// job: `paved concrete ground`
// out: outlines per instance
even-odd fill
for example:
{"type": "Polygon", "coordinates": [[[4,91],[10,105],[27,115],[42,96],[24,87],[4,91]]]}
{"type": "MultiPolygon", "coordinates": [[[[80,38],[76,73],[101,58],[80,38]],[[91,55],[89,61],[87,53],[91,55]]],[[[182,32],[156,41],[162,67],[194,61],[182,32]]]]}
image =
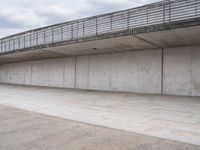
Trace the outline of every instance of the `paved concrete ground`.
{"type": "Polygon", "coordinates": [[[200,146],[196,146],[188,144],[161,139],[123,131],[90,125],[49,116],[43,115],[36,113],[17,109],[1,105],[0,106],[0,149],[3,150],[68,150],[200,150],[200,146]]]}
{"type": "Polygon", "coordinates": [[[84,91],[64,89],[59,89],[36,87],[28,87],[8,85],[0,85],[0,104],[11,106],[22,109],[40,113],[83,122],[112,128],[125,130],[137,133],[141,133],[147,135],[188,143],[198,145],[200,145],[200,97],[167,96],[151,95],[145,95],[130,93],[121,93],[99,92],[84,91]]]}

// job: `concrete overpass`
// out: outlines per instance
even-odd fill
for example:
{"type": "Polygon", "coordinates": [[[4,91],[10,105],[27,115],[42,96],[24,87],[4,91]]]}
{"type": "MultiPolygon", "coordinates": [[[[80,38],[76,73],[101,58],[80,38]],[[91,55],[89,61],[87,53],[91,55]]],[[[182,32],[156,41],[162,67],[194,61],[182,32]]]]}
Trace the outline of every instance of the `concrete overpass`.
{"type": "Polygon", "coordinates": [[[0,83],[45,86],[71,88],[93,90],[101,90],[148,93],[165,94],[179,95],[200,96],[200,45],[200,0],[176,0],[172,1],[164,1],[126,10],[82,19],[63,23],[41,28],[28,31],[0,39],[0,83]]]}

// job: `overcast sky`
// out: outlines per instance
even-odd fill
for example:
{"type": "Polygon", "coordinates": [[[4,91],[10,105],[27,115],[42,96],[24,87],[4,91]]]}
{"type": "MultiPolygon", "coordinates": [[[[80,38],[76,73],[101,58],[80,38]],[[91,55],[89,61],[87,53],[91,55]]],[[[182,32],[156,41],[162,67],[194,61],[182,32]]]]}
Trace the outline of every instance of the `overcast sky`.
{"type": "Polygon", "coordinates": [[[64,22],[75,19],[99,14],[116,11],[124,9],[130,8],[149,3],[158,1],[160,0],[0,0],[0,38],[9,35],[23,31],[52,24],[64,22]]]}

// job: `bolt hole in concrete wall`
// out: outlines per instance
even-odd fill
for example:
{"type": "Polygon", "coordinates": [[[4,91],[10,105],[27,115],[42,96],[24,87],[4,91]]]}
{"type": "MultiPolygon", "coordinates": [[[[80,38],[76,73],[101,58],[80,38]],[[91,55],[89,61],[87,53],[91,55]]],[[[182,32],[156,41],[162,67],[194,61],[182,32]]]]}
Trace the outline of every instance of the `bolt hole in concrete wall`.
{"type": "Polygon", "coordinates": [[[163,94],[183,95],[200,96],[200,54],[199,47],[181,47],[177,48],[163,49],[163,58],[161,49],[136,51],[119,53],[96,55],[81,56],[61,58],[55,59],[41,60],[29,62],[23,62],[1,65],[0,68],[0,82],[5,83],[31,85],[72,88],[96,90],[121,91],[128,92],[151,93],[161,94],[161,89],[163,89],[163,94]],[[163,65],[163,71],[161,70],[163,65]]]}

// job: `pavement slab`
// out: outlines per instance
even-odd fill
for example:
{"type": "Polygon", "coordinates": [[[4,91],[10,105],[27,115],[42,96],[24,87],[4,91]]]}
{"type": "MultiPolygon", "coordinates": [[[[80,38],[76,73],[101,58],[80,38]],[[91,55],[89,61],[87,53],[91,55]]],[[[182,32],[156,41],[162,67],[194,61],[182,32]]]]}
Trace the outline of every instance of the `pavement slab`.
{"type": "Polygon", "coordinates": [[[28,111],[18,109],[2,105],[0,105],[0,128],[0,149],[3,150],[200,150],[200,146],[178,142],[173,141],[160,138],[153,137],[120,130],[97,126],[92,125],[88,124],[55,117],[50,116],[28,111]],[[7,118],[3,116],[13,116],[7,118]]]}
{"type": "MultiPolygon", "coordinates": [[[[0,113],[0,118],[5,119],[4,122],[0,122],[0,126],[5,125],[12,126],[12,123],[18,122],[26,120],[29,121],[30,118],[26,118],[26,114],[22,114],[15,110],[6,108],[5,106],[13,107],[29,111],[71,120],[87,123],[94,125],[123,130],[127,131],[171,140],[200,146],[200,97],[174,96],[129,93],[94,91],[90,91],[67,89],[42,87],[22,86],[0,84],[0,104],[4,105],[0,109],[6,113],[0,113]],[[17,118],[18,114],[20,116],[25,115],[24,117],[17,118]],[[15,114],[15,118],[11,115],[15,114]]],[[[40,117],[34,116],[42,125],[43,122],[40,117]]],[[[28,126],[24,123],[21,125],[25,128],[28,126]]],[[[9,130],[2,127],[0,130],[9,130]]]]}

